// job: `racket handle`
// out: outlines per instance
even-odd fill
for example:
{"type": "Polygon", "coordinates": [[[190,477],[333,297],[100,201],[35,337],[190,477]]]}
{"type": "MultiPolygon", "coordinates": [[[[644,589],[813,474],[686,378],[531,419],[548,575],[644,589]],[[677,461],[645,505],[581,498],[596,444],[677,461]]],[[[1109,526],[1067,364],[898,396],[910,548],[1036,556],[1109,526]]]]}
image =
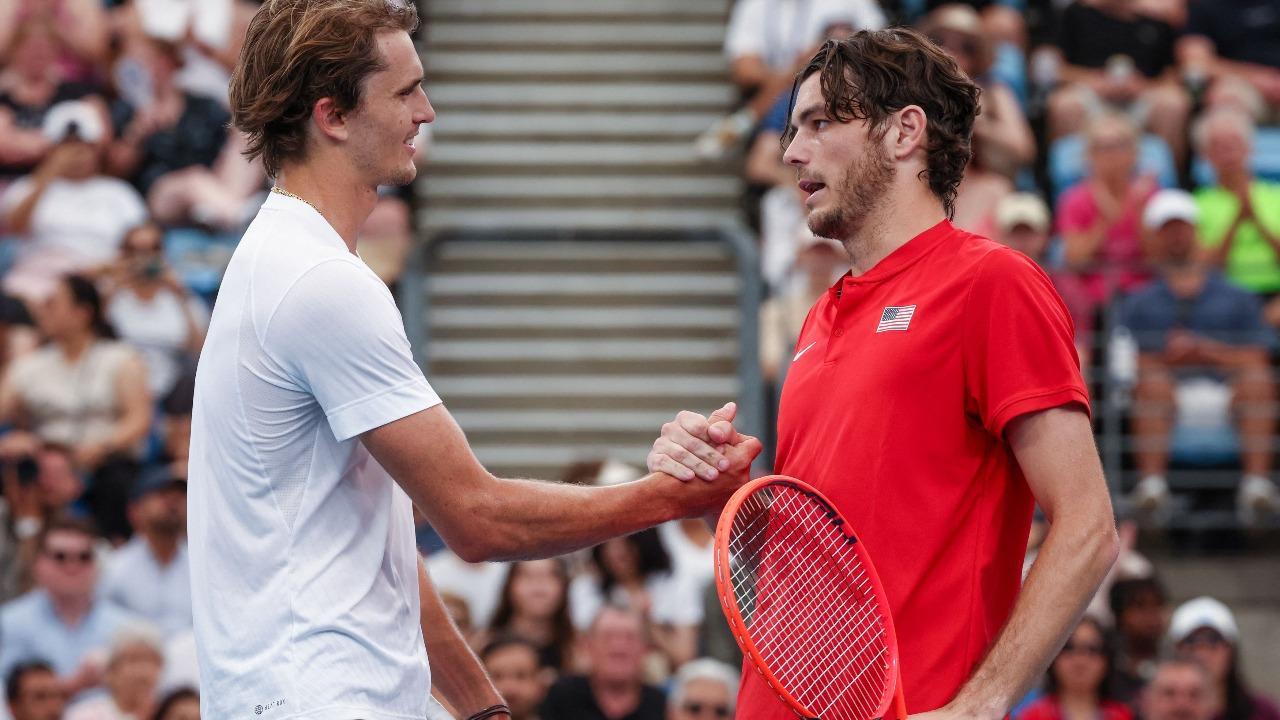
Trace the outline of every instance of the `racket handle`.
{"type": "Polygon", "coordinates": [[[895,695],[893,703],[893,711],[895,720],[906,720],[908,716],[906,709],[904,695],[903,695],[901,678],[900,673],[895,688],[895,695]]]}

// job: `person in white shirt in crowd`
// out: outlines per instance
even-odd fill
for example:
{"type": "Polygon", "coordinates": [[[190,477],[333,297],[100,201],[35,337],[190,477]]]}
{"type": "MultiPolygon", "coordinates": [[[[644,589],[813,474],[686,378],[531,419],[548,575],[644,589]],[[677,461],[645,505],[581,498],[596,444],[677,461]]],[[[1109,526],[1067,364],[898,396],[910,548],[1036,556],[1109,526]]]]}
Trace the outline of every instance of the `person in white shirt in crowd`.
{"type": "Polygon", "coordinates": [[[46,115],[43,132],[56,145],[30,175],[11,184],[0,198],[0,223],[24,240],[17,263],[3,279],[5,292],[21,297],[29,303],[40,303],[52,293],[60,276],[66,273],[87,271],[113,260],[125,231],[145,220],[147,213],[142,197],[125,181],[103,174],[103,145],[109,135],[103,109],[87,101],[77,100],[58,104],[46,115]]]}
{"type": "Polygon", "coordinates": [[[736,707],[736,698],[740,675],[739,670],[725,663],[709,658],[701,658],[683,665],[674,677],[668,700],[667,720],[728,720],[733,717],[736,707]]]}
{"type": "Polygon", "coordinates": [[[148,222],[129,230],[122,240],[119,258],[103,279],[103,284],[108,285],[106,317],[122,340],[138,350],[146,364],[148,384],[154,398],[162,398],[173,388],[187,366],[193,366],[203,342],[209,314],[206,305],[186,288],[164,260],[163,230],[156,223],[148,222]]]}
{"type": "Polygon", "coordinates": [[[677,667],[696,656],[697,644],[697,628],[703,619],[701,599],[694,582],[674,573],[671,559],[664,548],[656,530],[651,528],[623,537],[613,538],[593,548],[591,552],[593,572],[581,574],[570,584],[570,610],[575,626],[585,632],[602,608],[610,604],[636,612],[647,621],[650,638],[671,668],[677,667]]]}
{"type": "Polygon", "coordinates": [[[748,437],[731,447],[711,483],[656,473],[619,487],[589,488],[498,478],[484,469],[415,361],[392,293],[355,252],[358,234],[378,198],[378,185],[405,185],[416,177],[412,140],[435,115],[422,86],[424,72],[410,34],[417,26],[416,5],[396,0],[270,0],[252,19],[229,92],[233,121],[276,184],[228,263],[197,370],[190,459],[188,533],[203,715],[237,717],[386,720],[439,715],[431,686],[469,720],[510,717],[478,661],[449,621],[416,550],[412,506],[416,504],[451,548],[467,561],[556,555],[680,517],[706,515],[745,482],[760,442],[748,437]]]}
{"type": "Polygon", "coordinates": [[[39,325],[50,343],[13,363],[0,383],[0,420],[15,423],[21,428],[8,434],[4,442],[12,452],[25,442],[28,454],[34,455],[40,446],[50,444],[69,449],[77,471],[90,476],[86,498],[99,531],[110,540],[122,541],[130,534],[126,514],[127,497],[152,420],[152,406],[143,363],[131,348],[112,339],[113,332],[103,317],[102,302],[95,285],[84,276],[63,276],[38,313],[39,325]]]}
{"type": "Polygon", "coordinates": [[[130,540],[114,552],[105,569],[102,585],[102,595],[106,599],[154,624],[169,638],[192,626],[190,574],[185,536],[186,522],[186,483],[174,477],[166,466],[153,466],[143,470],[134,485],[128,510],[134,534],[130,540]]]}
{"type": "Polygon", "coordinates": [[[108,692],[77,702],[67,709],[65,720],[143,720],[153,716],[157,700],[157,687],[164,661],[161,636],[156,628],[143,621],[136,621],[120,628],[112,639],[104,673],[104,686],[108,692]]]}
{"type": "Polygon", "coordinates": [[[426,560],[426,567],[436,588],[442,593],[449,593],[464,600],[468,608],[472,625],[477,628],[487,628],[493,619],[508,572],[508,564],[504,562],[483,562],[473,563],[463,560],[452,550],[445,548],[429,556],[426,560]]]}
{"type": "Polygon", "coordinates": [[[118,629],[138,618],[102,598],[97,594],[99,561],[94,546],[96,538],[90,526],[82,521],[60,518],[49,524],[42,534],[34,569],[36,589],[0,607],[0,676],[5,676],[19,663],[35,660],[45,660],[55,670],[68,697],[101,684],[105,651],[118,629]]]}

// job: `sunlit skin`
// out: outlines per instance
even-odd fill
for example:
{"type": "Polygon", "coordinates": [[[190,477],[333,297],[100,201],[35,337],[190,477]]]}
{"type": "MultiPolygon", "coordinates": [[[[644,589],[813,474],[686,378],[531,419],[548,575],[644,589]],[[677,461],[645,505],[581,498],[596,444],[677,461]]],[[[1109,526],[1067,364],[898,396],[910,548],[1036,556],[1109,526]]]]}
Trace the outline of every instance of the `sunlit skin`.
{"type": "Polygon", "coordinates": [[[940,201],[920,178],[926,167],[925,151],[927,119],[921,107],[911,104],[889,115],[874,134],[866,121],[856,120],[842,123],[828,116],[818,73],[805,78],[798,89],[791,118],[794,134],[784,153],[784,162],[796,169],[798,186],[803,194],[809,225],[814,234],[841,242],[849,256],[854,276],[863,274],[889,254],[946,217],[940,201]]]}
{"type": "Polygon", "coordinates": [[[432,122],[436,115],[423,87],[424,71],[410,36],[401,30],[379,33],[377,43],[384,68],[365,78],[359,106],[353,110],[343,110],[330,98],[323,98],[314,105],[308,131],[307,156],[299,162],[284,162],[276,184],[311,203],[340,234],[354,253],[359,231],[376,203],[379,185],[407,185],[417,176],[413,142],[421,125],[432,122]]]}

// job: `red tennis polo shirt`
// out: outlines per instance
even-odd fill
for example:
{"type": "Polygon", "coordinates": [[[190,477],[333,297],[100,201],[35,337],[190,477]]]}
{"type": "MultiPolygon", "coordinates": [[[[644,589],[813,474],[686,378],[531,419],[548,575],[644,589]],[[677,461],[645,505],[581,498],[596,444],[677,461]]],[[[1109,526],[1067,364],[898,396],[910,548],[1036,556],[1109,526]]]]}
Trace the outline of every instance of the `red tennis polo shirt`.
{"type": "MultiPolygon", "coordinates": [[[[1046,274],[1025,255],[942,222],[909,241],[862,276],[846,275],[815,303],[802,329],[784,386],[779,413],[776,472],[812,483],[838,506],[864,541],[886,590],[898,638],[905,699],[910,713],[937,709],[951,700],[981,660],[1009,616],[1017,593],[1034,500],[1003,433],[1011,420],[1023,414],[1070,404],[1088,412],[1088,398],[1074,347],[1072,320],[1046,274]]],[[[754,670],[747,668],[740,689],[738,718],[792,720],[793,716],[754,670]]]]}

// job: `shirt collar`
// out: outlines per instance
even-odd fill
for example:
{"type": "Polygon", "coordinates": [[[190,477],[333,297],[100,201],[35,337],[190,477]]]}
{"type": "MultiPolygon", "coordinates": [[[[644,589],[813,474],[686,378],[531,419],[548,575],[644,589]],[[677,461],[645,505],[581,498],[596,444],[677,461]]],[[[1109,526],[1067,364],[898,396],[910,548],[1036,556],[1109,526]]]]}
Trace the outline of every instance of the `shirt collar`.
{"type": "Polygon", "coordinates": [[[948,219],[944,219],[913,238],[892,252],[865,273],[855,277],[850,270],[830,290],[833,297],[837,297],[846,285],[873,284],[885,281],[906,269],[935,249],[944,240],[951,237],[957,230],[948,219]]]}
{"type": "Polygon", "coordinates": [[[335,243],[344,250],[349,251],[345,241],[319,212],[309,204],[298,199],[276,192],[268,192],[266,199],[262,205],[263,209],[282,211],[289,214],[303,224],[311,233],[315,237],[328,243],[335,243]]]}

